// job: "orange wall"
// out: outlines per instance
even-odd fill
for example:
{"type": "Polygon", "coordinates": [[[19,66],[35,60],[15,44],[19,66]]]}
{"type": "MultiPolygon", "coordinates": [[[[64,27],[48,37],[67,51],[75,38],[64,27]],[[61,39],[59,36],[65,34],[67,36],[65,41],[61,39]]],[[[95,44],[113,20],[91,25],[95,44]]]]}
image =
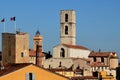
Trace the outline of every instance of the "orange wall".
{"type": "Polygon", "coordinates": [[[26,73],[34,73],[35,75],[35,80],[69,80],[66,78],[58,75],[45,70],[41,68],[39,68],[33,65],[30,65],[26,67],[13,72],[9,74],[5,75],[1,77],[0,76],[0,80],[26,80],[26,73]]]}

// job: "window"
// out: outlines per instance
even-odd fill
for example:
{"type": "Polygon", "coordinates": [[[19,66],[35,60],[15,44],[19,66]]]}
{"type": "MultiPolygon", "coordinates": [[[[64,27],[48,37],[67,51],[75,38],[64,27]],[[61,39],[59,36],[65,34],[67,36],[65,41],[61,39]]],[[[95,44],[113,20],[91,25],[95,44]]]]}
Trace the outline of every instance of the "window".
{"type": "Polygon", "coordinates": [[[65,14],[65,22],[68,22],[68,14],[65,14]]]}
{"type": "Polygon", "coordinates": [[[22,51],[21,53],[21,57],[24,57],[24,53],[22,51]]]}
{"type": "Polygon", "coordinates": [[[93,57],[94,62],[96,62],[96,57],[93,57]]]}
{"type": "Polygon", "coordinates": [[[68,32],[68,26],[65,26],[65,33],[67,36],[68,32]]]}
{"type": "Polygon", "coordinates": [[[62,67],[62,64],[60,60],[59,67],[62,67]]]}
{"type": "Polygon", "coordinates": [[[49,65],[49,70],[51,67],[51,65],[49,65]]]}
{"type": "Polygon", "coordinates": [[[26,76],[26,80],[35,80],[35,74],[33,73],[27,73],[26,76]]]}
{"type": "Polygon", "coordinates": [[[65,51],[62,47],[61,49],[60,53],[60,57],[65,57],[65,51]]]}
{"type": "Polygon", "coordinates": [[[104,57],[101,57],[101,62],[105,63],[104,62],[104,57]]]}

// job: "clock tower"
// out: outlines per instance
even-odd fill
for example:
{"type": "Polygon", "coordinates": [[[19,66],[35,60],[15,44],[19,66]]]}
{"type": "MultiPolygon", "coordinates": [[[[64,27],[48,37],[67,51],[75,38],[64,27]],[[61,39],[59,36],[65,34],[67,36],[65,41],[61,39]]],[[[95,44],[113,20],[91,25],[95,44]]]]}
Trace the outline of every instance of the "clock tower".
{"type": "Polygon", "coordinates": [[[34,41],[34,51],[36,51],[36,47],[37,45],[42,46],[42,42],[43,38],[40,34],[39,30],[38,29],[33,39],[34,41]]]}

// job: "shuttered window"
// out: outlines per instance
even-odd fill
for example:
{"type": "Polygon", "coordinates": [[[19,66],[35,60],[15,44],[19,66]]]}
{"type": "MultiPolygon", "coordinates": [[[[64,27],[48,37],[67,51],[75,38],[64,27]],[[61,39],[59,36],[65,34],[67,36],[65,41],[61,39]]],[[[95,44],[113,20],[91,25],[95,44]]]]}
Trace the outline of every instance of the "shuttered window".
{"type": "Polygon", "coordinates": [[[35,80],[35,74],[33,73],[26,73],[26,80],[35,80]]]}

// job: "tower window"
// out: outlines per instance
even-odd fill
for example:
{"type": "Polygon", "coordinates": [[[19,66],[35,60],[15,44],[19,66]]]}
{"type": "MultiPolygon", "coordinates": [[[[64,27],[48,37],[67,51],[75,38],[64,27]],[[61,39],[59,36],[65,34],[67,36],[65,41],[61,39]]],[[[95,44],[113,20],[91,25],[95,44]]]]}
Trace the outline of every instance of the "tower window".
{"type": "Polygon", "coordinates": [[[61,47],[60,57],[65,57],[65,50],[62,48],[61,47]]]}
{"type": "Polygon", "coordinates": [[[67,36],[68,32],[68,26],[65,26],[65,33],[67,36]]]}
{"type": "Polygon", "coordinates": [[[65,14],[65,22],[68,22],[68,14],[65,14]]]}
{"type": "Polygon", "coordinates": [[[21,53],[21,57],[24,57],[24,53],[22,51],[21,53]]]}

